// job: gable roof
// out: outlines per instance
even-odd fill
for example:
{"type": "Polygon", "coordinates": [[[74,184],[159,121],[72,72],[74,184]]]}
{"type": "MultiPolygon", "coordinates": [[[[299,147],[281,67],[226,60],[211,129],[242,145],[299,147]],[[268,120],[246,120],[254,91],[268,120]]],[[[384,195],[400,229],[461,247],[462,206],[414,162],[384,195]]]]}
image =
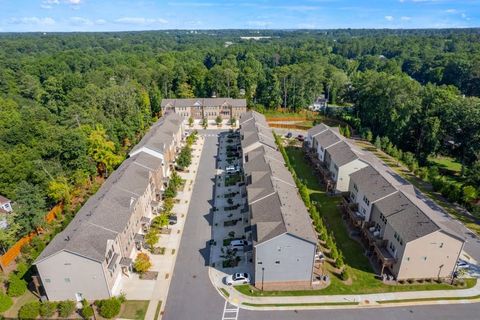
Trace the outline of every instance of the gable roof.
{"type": "Polygon", "coordinates": [[[358,154],[354,152],[349,144],[344,141],[341,141],[327,149],[326,151],[330,156],[333,162],[339,167],[340,167],[353,161],[357,159],[359,159],[358,154]]]}
{"type": "Polygon", "coordinates": [[[388,222],[393,228],[402,238],[406,242],[412,241],[439,230],[441,228],[401,192],[397,192],[375,203],[374,204],[386,218],[388,222]]]}
{"type": "Polygon", "coordinates": [[[321,123],[311,128],[307,131],[307,135],[312,137],[325,131],[330,129],[330,127],[329,127],[323,123],[321,123]]]}
{"type": "Polygon", "coordinates": [[[317,141],[318,145],[322,146],[324,150],[325,149],[328,148],[333,145],[342,141],[342,138],[336,133],[331,129],[330,129],[318,134],[313,138],[317,141]]]}
{"type": "Polygon", "coordinates": [[[125,160],[109,177],[100,188],[84,205],[65,229],[54,237],[36,260],[35,264],[60,251],[67,251],[100,262],[105,259],[108,241],[115,240],[118,234],[123,232],[134,211],[139,197],[145,193],[150,182],[150,173],[161,168],[161,160],[146,153],[142,152],[125,160]]]}
{"type": "Polygon", "coordinates": [[[380,173],[371,166],[368,166],[355,172],[350,175],[351,182],[352,180],[369,200],[371,202],[376,201],[397,191],[380,173]]]}

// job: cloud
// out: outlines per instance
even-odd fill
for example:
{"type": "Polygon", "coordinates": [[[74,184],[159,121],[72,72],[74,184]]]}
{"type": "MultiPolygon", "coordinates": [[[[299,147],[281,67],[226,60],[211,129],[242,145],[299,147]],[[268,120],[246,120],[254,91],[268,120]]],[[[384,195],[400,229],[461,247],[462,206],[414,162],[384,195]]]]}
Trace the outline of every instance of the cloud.
{"type": "Polygon", "coordinates": [[[162,18],[152,19],[154,18],[134,17],[125,17],[114,20],[117,23],[123,24],[142,25],[160,24],[164,24],[168,23],[168,21],[162,18]]]}
{"type": "Polygon", "coordinates": [[[62,3],[68,4],[73,6],[74,7],[75,7],[82,3],[83,0],[43,0],[40,6],[41,8],[45,9],[49,9],[53,8],[54,5],[59,5],[62,3]]]}
{"type": "Polygon", "coordinates": [[[70,4],[77,5],[81,3],[83,1],[81,0],[66,0],[66,2],[70,4]]]}
{"type": "Polygon", "coordinates": [[[93,22],[97,25],[102,25],[107,23],[107,21],[103,19],[98,19],[93,22]]]}
{"type": "Polygon", "coordinates": [[[18,17],[20,18],[14,17],[16,18],[11,18],[10,21],[13,24],[21,24],[30,25],[47,26],[54,25],[56,22],[53,18],[49,17],[18,17]]]}
{"type": "Polygon", "coordinates": [[[410,21],[412,18],[408,16],[402,16],[400,19],[403,21],[410,21]]]}
{"type": "Polygon", "coordinates": [[[78,26],[83,25],[93,25],[94,23],[94,22],[87,18],[81,17],[71,17],[69,20],[71,24],[78,26]]]}
{"type": "Polygon", "coordinates": [[[394,19],[394,17],[390,15],[388,15],[383,18],[388,21],[393,21],[394,19]]]}
{"type": "Polygon", "coordinates": [[[450,14],[458,13],[458,10],[456,9],[448,9],[444,11],[447,13],[452,13],[450,14]]]}

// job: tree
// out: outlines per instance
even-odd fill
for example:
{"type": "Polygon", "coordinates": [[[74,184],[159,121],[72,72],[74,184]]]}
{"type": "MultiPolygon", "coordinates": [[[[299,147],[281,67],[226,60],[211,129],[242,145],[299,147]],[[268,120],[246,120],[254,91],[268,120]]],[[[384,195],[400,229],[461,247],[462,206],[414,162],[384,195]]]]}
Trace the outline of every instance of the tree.
{"type": "Polygon", "coordinates": [[[75,302],[70,300],[66,300],[64,301],[60,301],[57,306],[60,317],[64,318],[68,318],[75,310],[75,302]]]}
{"type": "Polygon", "coordinates": [[[151,227],[155,229],[160,229],[166,226],[168,226],[170,212],[167,213],[163,212],[161,212],[163,213],[155,217],[152,221],[151,227]]]}
{"type": "Polygon", "coordinates": [[[16,222],[20,227],[20,235],[24,235],[44,225],[45,223],[44,217],[46,212],[46,207],[45,196],[42,192],[41,187],[37,185],[33,185],[25,181],[21,181],[17,186],[15,191],[16,205],[15,211],[17,216],[16,222]]]}
{"type": "Polygon", "coordinates": [[[208,126],[208,120],[205,116],[202,120],[202,125],[205,130],[208,126]]]}
{"type": "Polygon", "coordinates": [[[66,178],[64,177],[58,177],[54,180],[50,181],[48,188],[49,193],[48,195],[56,202],[61,202],[68,203],[70,200],[71,191],[71,187],[66,178]]]}
{"type": "Polygon", "coordinates": [[[115,153],[115,146],[113,142],[107,139],[106,131],[102,126],[98,126],[93,130],[91,131],[88,137],[88,153],[97,164],[99,174],[106,176],[108,175],[108,171],[113,170],[114,166],[118,165],[122,161],[122,157],[116,154],[115,153]]]}
{"type": "Polygon", "coordinates": [[[476,188],[472,186],[464,186],[463,189],[463,200],[465,203],[469,203],[477,199],[478,197],[478,192],[476,188]]]}
{"type": "Polygon", "coordinates": [[[230,120],[230,125],[233,127],[235,127],[237,122],[237,119],[234,117],[233,116],[230,120]]]}
{"type": "Polygon", "coordinates": [[[350,138],[351,137],[351,133],[350,129],[348,125],[346,125],[344,131],[344,135],[346,138],[350,138]]]}
{"type": "Polygon", "coordinates": [[[151,228],[147,234],[145,236],[145,242],[149,247],[150,249],[154,249],[153,248],[158,241],[159,239],[158,231],[153,228],[151,228]]]}
{"type": "Polygon", "coordinates": [[[382,149],[382,145],[381,138],[380,136],[376,136],[375,140],[374,145],[378,150],[381,150],[382,149]]]}
{"type": "Polygon", "coordinates": [[[118,298],[114,297],[112,297],[112,298],[104,300],[97,301],[96,303],[99,308],[99,312],[102,317],[105,318],[110,319],[116,317],[120,312],[121,307],[121,303],[118,298]]]}
{"type": "Polygon", "coordinates": [[[135,271],[142,274],[146,272],[151,268],[152,264],[149,257],[146,253],[138,253],[133,265],[135,271]]]}
{"type": "Polygon", "coordinates": [[[219,126],[222,124],[222,118],[219,116],[217,116],[215,120],[215,121],[218,127],[219,126]]]}
{"type": "Polygon", "coordinates": [[[83,299],[82,302],[82,307],[81,314],[84,319],[89,319],[93,317],[94,313],[93,307],[90,305],[86,299],[83,299]]]}
{"type": "Polygon", "coordinates": [[[192,127],[194,123],[194,121],[193,117],[190,116],[188,119],[188,123],[190,127],[192,127]]]}
{"type": "Polygon", "coordinates": [[[33,302],[29,302],[25,304],[19,309],[18,314],[18,318],[21,320],[28,320],[35,319],[39,316],[40,304],[37,300],[33,302]]]}
{"type": "Polygon", "coordinates": [[[181,168],[182,170],[190,166],[192,158],[191,149],[190,147],[186,146],[184,147],[183,147],[176,161],[177,162],[177,166],[181,168]]]}
{"type": "Polygon", "coordinates": [[[7,292],[8,296],[13,297],[18,297],[22,295],[26,292],[27,288],[27,284],[25,280],[22,279],[15,274],[11,273],[8,280],[8,287],[7,292]]]}
{"type": "Polygon", "coordinates": [[[2,313],[8,310],[13,305],[13,301],[12,298],[2,292],[0,292],[0,313],[2,313]]]}
{"type": "Polygon", "coordinates": [[[56,303],[48,301],[45,301],[40,304],[39,312],[41,316],[45,318],[49,318],[53,316],[55,312],[57,307],[56,303]]]}

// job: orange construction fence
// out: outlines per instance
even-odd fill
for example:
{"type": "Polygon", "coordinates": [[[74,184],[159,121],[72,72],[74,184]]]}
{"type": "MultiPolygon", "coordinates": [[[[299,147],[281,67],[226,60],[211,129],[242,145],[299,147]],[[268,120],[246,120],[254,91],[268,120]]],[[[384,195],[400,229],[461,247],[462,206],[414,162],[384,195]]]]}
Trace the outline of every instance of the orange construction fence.
{"type": "Polygon", "coordinates": [[[299,122],[306,121],[310,120],[306,117],[269,117],[267,116],[266,118],[267,122],[271,122],[286,121],[296,121],[299,122]]]}
{"type": "Polygon", "coordinates": [[[293,124],[286,124],[280,123],[268,122],[269,126],[275,128],[291,129],[296,130],[308,130],[312,127],[310,126],[293,124]]]}
{"type": "MultiPolygon", "coordinates": [[[[0,267],[3,271],[13,261],[18,257],[21,251],[22,247],[30,242],[32,238],[36,236],[36,233],[33,232],[25,236],[19,240],[4,254],[0,258],[0,267]]],[[[61,204],[57,204],[56,206],[49,211],[45,217],[45,220],[49,223],[53,221],[62,211],[63,207],[61,204]]]]}

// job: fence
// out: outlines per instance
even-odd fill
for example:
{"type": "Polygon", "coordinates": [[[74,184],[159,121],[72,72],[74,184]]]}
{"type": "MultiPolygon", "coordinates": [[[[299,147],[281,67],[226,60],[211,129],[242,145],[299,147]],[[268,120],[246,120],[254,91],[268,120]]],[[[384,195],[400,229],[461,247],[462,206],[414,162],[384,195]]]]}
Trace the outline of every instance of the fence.
{"type": "MultiPolygon", "coordinates": [[[[8,251],[0,257],[0,268],[4,271],[12,261],[14,261],[19,255],[23,246],[24,246],[30,242],[32,238],[36,236],[36,233],[33,232],[25,236],[19,240],[11,247],[10,247],[8,251]]],[[[56,219],[56,217],[62,212],[63,206],[60,204],[58,204],[48,212],[45,217],[45,220],[49,223],[56,219]]]]}
{"type": "Polygon", "coordinates": [[[312,126],[293,124],[287,124],[279,123],[269,122],[269,126],[273,128],[294,129],[292,130],[309,130],[311,127],[312,126]]]}

